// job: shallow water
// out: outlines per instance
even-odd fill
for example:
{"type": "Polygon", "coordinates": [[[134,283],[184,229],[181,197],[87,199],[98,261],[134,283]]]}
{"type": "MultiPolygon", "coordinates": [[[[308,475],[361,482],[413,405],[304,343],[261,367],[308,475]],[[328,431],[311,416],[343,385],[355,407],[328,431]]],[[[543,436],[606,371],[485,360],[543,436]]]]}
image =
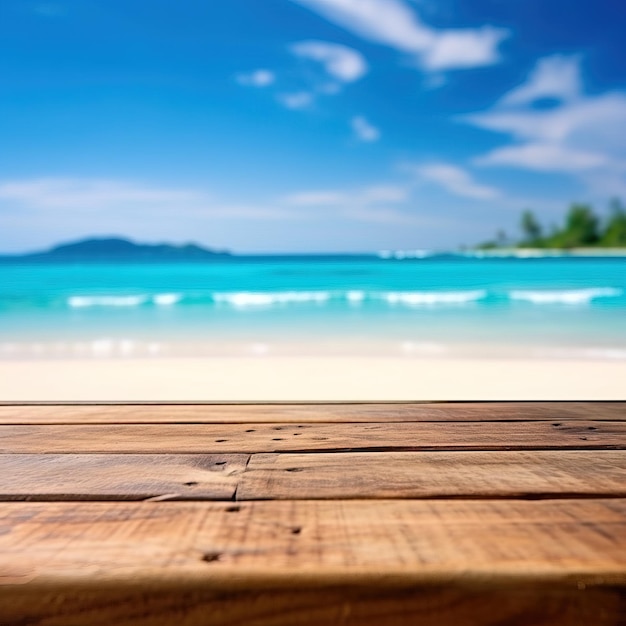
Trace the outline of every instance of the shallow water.
{"type": "Polygon", "coordinates": [[[0,264],[0,358],[120,357],[176,355],[353,354],[415,355],[436,357],[450,355],[544,356],[626,360],[626,258],[473,258],[446,256],[405,259],[360,256],[330,257],[236,257],[208,263],[138,264],[32,264],[6,263],[0,264]]]}

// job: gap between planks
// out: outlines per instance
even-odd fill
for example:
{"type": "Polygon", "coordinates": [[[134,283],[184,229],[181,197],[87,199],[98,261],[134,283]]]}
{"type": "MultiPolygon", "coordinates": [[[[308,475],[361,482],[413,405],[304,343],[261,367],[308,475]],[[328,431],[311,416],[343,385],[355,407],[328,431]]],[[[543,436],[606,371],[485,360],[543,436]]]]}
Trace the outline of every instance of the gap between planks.
{"type": "Polygon", "coordinates": [[[179,500],[207,499],[242,500],[371,499],[492,499],[523,499],[584,497],[619,498],[625,496],[626,474],[626,451],[511,451],[507,452],[427,452],[222,455],[17,454],[0,456],[0,500],[141,500],[152,498],[179,500]]]}

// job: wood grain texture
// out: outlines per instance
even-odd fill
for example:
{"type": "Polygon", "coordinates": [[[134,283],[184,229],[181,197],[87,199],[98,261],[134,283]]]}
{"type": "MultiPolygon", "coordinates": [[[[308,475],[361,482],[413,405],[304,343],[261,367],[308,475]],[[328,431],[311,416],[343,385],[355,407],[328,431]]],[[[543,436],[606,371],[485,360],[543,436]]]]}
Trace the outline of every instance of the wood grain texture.
{"type": "Polygon", "coordinates": [[[508,452],[395,452],[361,453],[275,454],[253,455],[241,480],[236,497],[241,500],[274,499],[383,498],[421,498],[466,497],[481,498],[566,496],[626,496],[626,451],[512,451],[508,452]]]}
{"type": "Polygon", "coordinates": [[[0,453],[145,453],[237,453],[358,450],[362,449],[377,450],[471,450],[601,448],[626,449],[626,422],[591,421],[562,421],[558,422],[460,422],[316,424],[170,424],[8,425],[0,426],[0,453]]]}
{"type": "Polygon", "coordinates": [[[75,423],[244,423],[340,422],[417,421],[503,421],[577,419],[590,420],[626,420],[626,403],[608,402],[491,402],[487,403],[421,403],[257,404],[80,404],[67,405],[45,404],[0,404],[0,424],[75,423]]]}
{"type": "Polygon", "coordinates": [[[0,405],[0,573],[0,626],[163,626],[236,625],[269,626],[413,626],[616,626],[626,624],[626,403],[579,403],[282,404],[250,405],[0,405]]]}
{"type": "Polygon", "coordinates": [[[229,500],[233,498],[238,485],[238,478],[244,470],[249,457],[245,455],[87,455],[73,454],[29,455],[16,454],[12,455],[0,455],[0,500],[141,500],[149,498],[172,499],[202,499],[229,500]]]}
{"type": "Polygon", "coordinates": [[[410,501],[258,502],[233,505],[210,503],[5,503],[0,505],[0,622],[4,624],[45,624],[49,626],[162,625],[174,623],[184,626],[248,624],[282,626],[412,624],[440,625],[525,626],[579,625],[612,626],[623,624],[626,613],[626,500],[540,502],[434,502],[410,501]]]}
{"type": "Polygon", "coordinates": [[[216,589],[206,584],[187,585],[179,580],[170,585],[142,584],[131,581],[123,587],[80,586],[72,582],[59,581],[56,585],[42,588],[20,587],[8,596],[0,611],[0,623],[4,626],[238,626],[562,626],[622,626],[626,621],[626,595],[623,586],[577,586],[551,581],[503,581],[499,585],[451,581],[445,584],[391,585],[383,580],[367,585],[336,583],[325,588],[296,586],[285,583],[262,589],[254,586],[234,591],[216,589]]]}

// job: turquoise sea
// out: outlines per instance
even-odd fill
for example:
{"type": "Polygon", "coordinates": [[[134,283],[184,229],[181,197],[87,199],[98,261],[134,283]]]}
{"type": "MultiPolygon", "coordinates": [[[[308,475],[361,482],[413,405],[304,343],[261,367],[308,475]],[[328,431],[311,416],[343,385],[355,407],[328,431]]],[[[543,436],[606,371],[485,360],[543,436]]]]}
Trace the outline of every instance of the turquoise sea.
{"type": "Polygon", "coordinates": [[[366,355],[437,357],[454,356],[512,356],[604,359],[626,359],[626,258],[477,258],[458,255],[384,254],[367,256],[230,257],[208,263],[134,264],[105,263],[59,264],[4,262],[0,265],[0,358],[119,358],[206,355],[234,356],[259,355],[366,355]]]}

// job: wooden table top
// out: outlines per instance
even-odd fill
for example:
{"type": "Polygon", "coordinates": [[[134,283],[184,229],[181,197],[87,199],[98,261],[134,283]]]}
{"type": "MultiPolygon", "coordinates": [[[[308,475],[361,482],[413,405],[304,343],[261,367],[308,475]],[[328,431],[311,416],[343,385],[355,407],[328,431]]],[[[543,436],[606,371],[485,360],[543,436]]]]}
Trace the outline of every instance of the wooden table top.
{"type": "Polygon", "coordinates": [[[497,403],[363,404],[73,404],[0,404],[0,625],[93,626],[155,625],[278,626],[368,625],[604,626],[626,624],[626,403],[497,403]]]}

